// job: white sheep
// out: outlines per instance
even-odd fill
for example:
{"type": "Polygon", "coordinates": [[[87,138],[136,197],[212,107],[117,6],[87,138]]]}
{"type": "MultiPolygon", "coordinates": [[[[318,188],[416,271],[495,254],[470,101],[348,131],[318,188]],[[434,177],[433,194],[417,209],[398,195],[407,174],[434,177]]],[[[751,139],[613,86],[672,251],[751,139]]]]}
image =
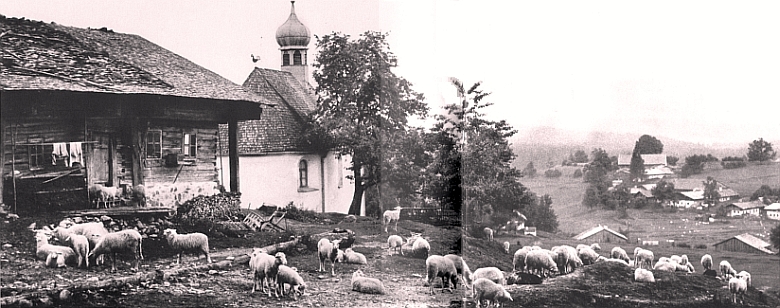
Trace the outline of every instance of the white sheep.
{"type": "Polygon", "coordinates": [[[90,246],[87,237],[77,234],[72,234],[62,241],[69,245],[76,253],[78,257],[78,266],[89,267],[89,258],[90,246]]]}
{"type": "Polygon", "coordinates": [[[590,246],[585,246],[578,249],[577,248],[578,256],[584,265],[587,265],[592,264],[598,259],[599,255],[599,254],[594,251],[590,246]]]}
{"type": "Polygon", "coordinates": [[[590,244],[592,245],[579,244],[576,246],[576,250],[580,250],[582,248],[589,248],[595,251],[600,251],[601,249],[600,245],[597,243],[590,244]]]}
{"type": "Polygon", "coordinates": [[[402,237],[398,235],[392,235],[390,236],[389,236],[387,241],[388,245],[388,254],[391,255],[393,250],[397,247],[398,253],[402,253],[401,249],[404,243],[404,241],[402,237]]]}
{"type": "Polygon", "coordinates": [[[58,253],[62,255],[64,261],[71,264],[77,262],[77,256],[73,249],[69,247],[50,244],[48,242],[48,232],[44,231],[35,231],[36,249],[36,257],[41,260],[47,260],[52,253],[56,254],[58,253]]]}
{"type": "Polygon", "coordinates": [[[344,217],[341,222],[344,223],[355,223],[357,221],[357,217],[354,215],[348,215],[344,217]]]}
{"type": "Polygon", "coordinates": [[[510,243],[508,241],[504,241],[503,244],[503,248],[506,254],[509,254],[510,252],[510,243]]]}
{"type": "Polygon", "coordinates": [[[518,271],[518,268],[520,271],[524,271],[525,267],[525,259],[527,254],[530,250],[530,246],[525,246],[515,251],[514,255],[513,256],[513,271],[518,271]]]}
{"type": "MultiPolygon", "coordinates": [[[[284,252],[278,252],[273,256],[267,254],[265,250],[258,248],[254,248],[249,262],[249,266],[253,273],[253,280],[254,282],[252,292],[253,294],[255,292],[259,283],[260,291],[271,296],[270,291],[278,284],[277,275],[279,266],[288,264],[284,252]],[[266,282],[269,288],[269,293],[265,292],[265,288],[266,282]]],[[[274,290],[274,294],[277,298],[279,297],[278,290],[274,290]]]]}
{"type": "Polygon", "coordinates": [[[734,270],[729,262],[725,260],[722,260],[719,265],[719,267],[721,274],[724,278],[728,278],[730,276],[734,278],[737,274],[736,270],[734,270]]]}
{"type": "Polygon", "coordinates": [[[682,258],[678,255],[672,255],[669,259],[678,264],[683,264],[682,262],[682,258]]]}
{"type": "Polygon", "coordinates": [[[470,287],[471,282],[470,279],[472,273],[470,269],[465,261],[462,257],[454,254],[450,254],[443,256],[452,261],[455,266],[457,272],[463,279],[465,287],[470,287]]]}
{"type": "Polygon", "coordinates": [[[45,261],[46,266],[52,268],[59,268],[66,267],[65,260],[65,258],[62,252],[50,252],[45,261]]]}
{"type": "Polygon", "coordinates": [[[494,235],[494,230],[488,227],[485,227],[483,230],[485,237],[488,241],[493,241],[494,235]]]}
{"type": "Polygon", "coordinates": [[[750,287],[751,285],[751,281],[752,279],[751,274],[745,271],[741,271],[735,276],[738,278],[742,279],[746,281],[747,287],[750,287]]]}
{"type": "Polygon", "coordinates": [[[381,281],[375,278],[365,277],[364,273],[359,269],[353,273],[351,282],[352,290],[362,293],[373,294],[384,294],[386,293],[383,285],[381,281]]]}
{"type": "Polygon", "coordinates": [[[603,256],[599,256],[596,262],[603,262],[616,264],[620,264],[624,265],[629,266],[629,264],[627,261],[620,259],[607,258],[603,256]]]}
{"type": "Polygon", "coordinates": [[[177,265],[180,264],[181,256],[184,251],[192,251],[196,252],[196,259],[202,252],[205,256],[208,263],[212,263],[209,253],[209,241],[208,236],[202,233],[178,234],[177,233],[176,229],[165,229],[163,235],[163,236],[167,241],[168,245],[174,250],[178,252],[177,265]]]}
{"type": "Polygon", "coordinates": [[[397,233],[398,229],[397,231],[397,225],[400,218],[400,213],[402,208],[400,206],[396,206],[394,210],[386,210],[383,214],[383,220],[382,220],[385,232],[385,233],[389,233],[387,229],[389,224],[395,222],[394,228],[397,233]]]}
{"type": "Polygon", "coordinates": [[[678,264],[672,260],[669,261],[661,262],[660,261],[655,264],[653,268],[655,270],[659,271],[674,272],[678,271],[683,272],[690,272],[687,266],[678,264]]]}
{"type": "Polygon", "coordinates": [[[325,271],[324,262],[328,259],[331,263],[331,272],[332,276],[335,276],[335,263],[338,258],[338,246],[341,240],[335,240],[332,242],[326,238],[322,238],[318,243],[318,255],[320,267],[319,270],[320,272],[325,271]]]}
{"type": "Polygon", "coordinates": [[[502,302],[513,301],[511,296],[504,288],[504,287],[488,279],[481,278],[474,281],[472,292],[472,296],[476,302],[476,307],[480,307],[483,301],[488,303],[488,306],[495,304],[497,307],[502,302]]]}
{"type": "Polygon", "coordinates": [[[661,257],[655,262],[658,263],[663,263],[670,262],[674,262],[673,260],[667,257],[661,257]]]}
{"type": "Polygon", "coordinates": [[[711,256],[712,255],[706,254],[704,255],[703,255],[700,262],[701,262],[701,264],[705,270],[706,271],[711,269],[713,264],[713,260],[711,256]]]}
{"type": "Polygon", "coordinates": [[[747,281],[744,279],[735,277],[729,278],[728,285],[729,289],[732,295],[732,300],[735,305],[737,302],[737,295],[741,296],[740,297],[740,302],[744,304],[744,295],[747,290],[747,281]]]}
{"type": "Polygon", "coordinates": [[[354,264],[359,264],[363,265],[367,264],[367,260],[364,254],[353,251],[352,248],[348,248],[342,252],[344,253],[339,253],[339,262],[343,263],[354,264]]]}
{"type": "Polygon", "coordinates": [[[470,278],[471,281],[475,281],[480,278],[484,278],[492,281],[498,284],[505,284],[506,280],[503,272],[499,269],[495,267],[483,267],[485,268],[480,268],[474,271],[470,278]]]}
{"type": "Polygon", "coordinates": [[[413,249],[415,255],[419,255],[423,254],[427,258],[429,254],[431,248],[429,242],[425,239],[421,237],[415,241],[412,245],[412,251],[413,249]]]}
{"type": "Polygon", "coordinates": [[[634,274],[634,280],[637,282],[649,282],[654,283],[655,281],[653,274],[651,271],[641,268],[636,268],[634,274]]]}
{"type": "Polygon", "coordinates": [[[303,295],[305,291],[306,285],[299,273],[292,268],[285,265],[279,265],[276,277],[277,283],[277,287],[280,291],[282,298],[285,294],[285,284],[290,284],[290,291],[292,292],[294,300],[298,300],[297,299],[298,294],[303,295]]]}
{"type": "MultiPolygon", "coordinates": [[[[109,232],[101,222],[80,223],[76,224],[71,219],[66,219],[60,222],[59,227],[62,229],[55,228],[53,232],[58,237],[66,237],[70,234],[78,234],[86,237],[90,246],[90,250],[94,250],[97,243],[100,238],[108,234],[109,232]],[[100,235],[98,236],[92,236],[94,235],[100,235]]],[[[96,264],[103,264],[103,257],[101,254],[95,261],[96,264]]]]}
{"type": "Polygon", "coordinates": [[[105,254],[112,254],[112,271],[115,271],[115,261],[117,253],[132,253],[134,257],[135,261],[134,269],[138,271],[140,262],[143,258],[142,249],[142,238],[139,232],[133,229],[129,229],[110,233],[103,236],[99,234],[95,234],[91,235],[96,239],[97,244],[95,246],[90,252],[88,256],[90,257],[105,254]]]}
{"type": "Polygon", "coordinates": [[[563,245],[562,246],[558,246],[552,251],[557,254],[557,258],[555,260],[558,266],[559,272],[563,274],[569,273],[578,267],[581,267],[583,264],[582,260],[580,259],[576,250],[573,246],[563,245]]]}
{"type": "Polygon", "coordinates": [[[630,262],[630,258],[625,250],[618,246],[615,246],[611,251],[610,255],[612,259],[619,259],[625,261],[626,263],[630,262]]]}
{"type": "Polygon", "coordinates": [[[447,290],[453,293],[452,289],[449,287],[449,283],[452,282],[453,288],[457,288],[457,270],[453,261],[440,255],[431,255],[426,260],[426,274],[427,272],[426,281],[430,287],[430,293],[435,295],[434,288],[434,280],[440,276],[442,280],[442,293],[447,290]]]}
{"type": "Polygon", "coordinates": [[[527,253],[525,260],[525,265],[528,272],[533,273],[541,277],[546,276],[550,273],[558,272],[558,268],[555,259],[552,254],[547,250],[532,250],[527,253]]]}
{"type": "Polygon", "coordinates": [[[634,251],[634,265],[643,269],[645,264],[647,265],[649,269],[653,268],[654,255],[652,251],[638,247],[636,247],[634,251]]]}
{"type": "Polygon", "coordinates": [[[682,256],[681,254],[681,260],[680,264],[684,264],[683,265],[690,263],[687,255],[683,254],[682,256]]]}

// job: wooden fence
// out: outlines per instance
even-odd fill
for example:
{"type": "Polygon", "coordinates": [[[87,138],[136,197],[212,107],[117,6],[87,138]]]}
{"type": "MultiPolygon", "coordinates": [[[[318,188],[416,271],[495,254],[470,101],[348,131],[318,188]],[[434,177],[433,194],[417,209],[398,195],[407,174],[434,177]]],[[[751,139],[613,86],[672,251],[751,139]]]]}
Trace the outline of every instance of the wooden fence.
{"type": "Polygon", "coordinates": [[[461,225],[461,219],[460,214],[450,209],[435,208],[429,207],[427,208],[403,208],[400,213],[401,220],[408,220],[431,224],[438,225],[454,225],[458,226],[461,225]]]}

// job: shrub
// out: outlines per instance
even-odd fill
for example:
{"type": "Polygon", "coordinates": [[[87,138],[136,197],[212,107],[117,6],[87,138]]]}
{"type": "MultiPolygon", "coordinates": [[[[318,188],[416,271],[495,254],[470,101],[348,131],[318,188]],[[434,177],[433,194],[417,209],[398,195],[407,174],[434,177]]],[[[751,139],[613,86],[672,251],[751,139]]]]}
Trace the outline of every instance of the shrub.
{"type": "Polygon", "coordinates": [[[285,216],[287,218],[302,222],[316,222],[318,219],[317,213],[312,210],[306,210],[301,207],[295,206],[293,202],[290,202],[285,208],[287,212],[285,216]]]}
{"type": "Polygon", "coordinates": [[[707,249],[707,245],[705,244],[698,244],[694,246],[694,248],[699,249],[707,249]]]}
{"type": "Polygon", "coordinates": [[[748,166],[747,165],[745,161],[737,161],[735,160],[729,161],[724,160],[720,162],[724,169],[733,169],[740,168],[748,166]]]}
{"type": "Polygon", "coordinates": [[[239,201],[240,194],[236,195],[228,192],[210,196],[199,196],[189,200],[178,206],[176,218],[181,225],[187,227],[198,227],[198,230],[202,230],[211,231],[217,222],[232,221],[241,221],[244,217],[239,208],[239,201]]]}
{"type": "Polygon", "coordinates": [[[572,176],[574,178],[581,178],[583,175],[582,170],[580,169],[576,169],[572,176]]]}
{"type": "Polygon", "coordinates": [[[549,169],[545,171],[545,177],[552,178],[556,178],[561,176],[562,174],[562,172],[560,170],[556,169],[549,169]]]}
{"type": "Polygon", "coordinates": [[[676,247],[687,248],[691,248],[691,245],[687,243],[676,243],[676,247]]]}

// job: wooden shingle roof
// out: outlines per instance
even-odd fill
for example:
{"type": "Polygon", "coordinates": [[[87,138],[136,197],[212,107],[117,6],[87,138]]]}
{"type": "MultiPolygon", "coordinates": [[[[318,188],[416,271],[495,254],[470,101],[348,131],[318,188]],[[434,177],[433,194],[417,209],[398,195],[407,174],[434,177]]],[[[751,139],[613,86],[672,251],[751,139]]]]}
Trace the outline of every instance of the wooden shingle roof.
{"type": "Polygon", "coordinates": [[[137,35],[119,33],[106,29],[86,29],[15,18],[10,18],[0,15],[0,46],[4,50],[0,63],[0,89],[7,91],[20,90],[49,90],[133,94],[146,94],[259,103],[265,103],[259,96],[249,92],[238,85],[188,60],[137,35]]]}
{"type": "Polygon", "coordinates": [[[600,232],[605,231],[611,233],[616,236],[625,240],[628,240],[626,236],[605,226],[599,225],[599,226],[589,229],[575,236],[574,239],[579,240],[584,240],[600,232]]]}

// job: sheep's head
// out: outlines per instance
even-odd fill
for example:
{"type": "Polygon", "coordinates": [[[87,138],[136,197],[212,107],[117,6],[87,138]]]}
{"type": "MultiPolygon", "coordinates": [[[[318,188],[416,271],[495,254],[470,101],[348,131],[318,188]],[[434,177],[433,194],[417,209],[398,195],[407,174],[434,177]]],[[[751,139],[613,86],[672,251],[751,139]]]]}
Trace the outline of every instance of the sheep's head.
{"type": "Polygon", "coordinates": [[[589,247],[595,251],[600,251],[601,249],[600,245],[598,243],[594,243],[589,247]]]}
{"type": "Polygon", "coordinates": [[[264,250],[266,249],[258,248],[253,248],[253,252],[246,254],[251,257],[255,257],[263,253],[268,253],[264,250]]]}
{"type": "Polygon", "coordinates": [[[75,224],[70,218],[67,218],[63,220],[57,225],[60,226],[58,227],[69,228],[75,224]]]}
{"type": "Polygon", "coordinates": [[[176,229],[165,229],[163,233],[163,236],[166,238],[176,235],[177,233],[176,229]]]}
{"type": "Polygon", "coordinates": [[[287,265],[287,261],[286,256],[283,252],[277,252],[275,255],[277,265],[278,264],[283,265],[287,265]]]}
{"type": "Polygon", "coordinates": [[[365,276],[363,272],[361,272],[363,271],[359,269],[357,270],[353,273],[353,279],[355,279],[357,277],[363,277],[365,276]]]}
{"type": "Polygon", "coordinates": [[[342,240],[340,238],[339,240],[335,240],[331,242],[332,244],[332,248],[331,246],[332,253],[337,253],[339,245],[340,244],[342,240]]]}

